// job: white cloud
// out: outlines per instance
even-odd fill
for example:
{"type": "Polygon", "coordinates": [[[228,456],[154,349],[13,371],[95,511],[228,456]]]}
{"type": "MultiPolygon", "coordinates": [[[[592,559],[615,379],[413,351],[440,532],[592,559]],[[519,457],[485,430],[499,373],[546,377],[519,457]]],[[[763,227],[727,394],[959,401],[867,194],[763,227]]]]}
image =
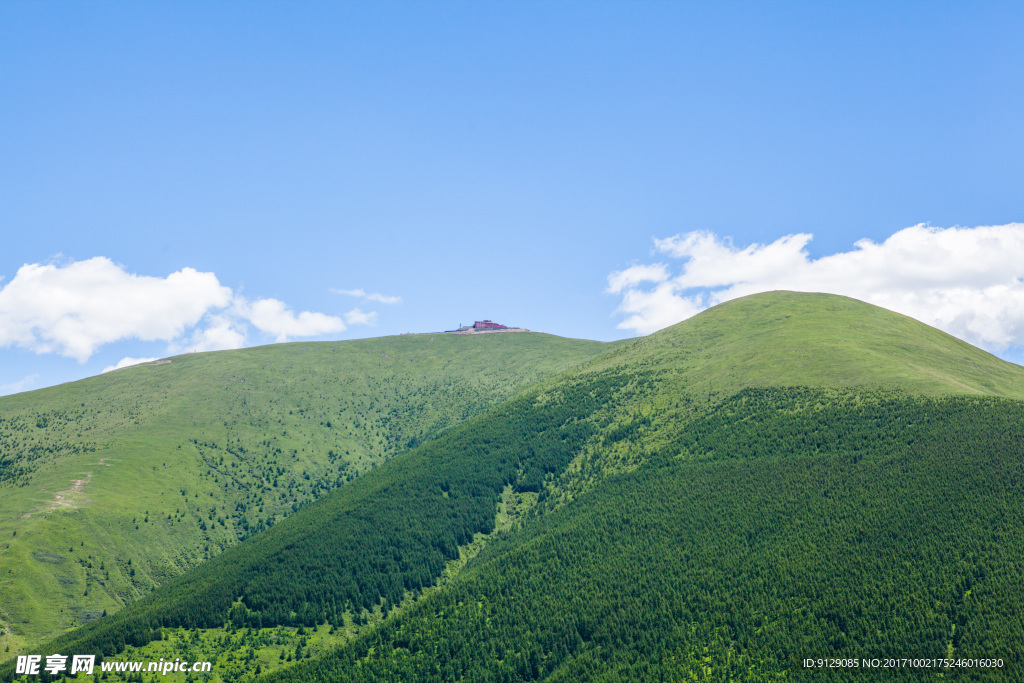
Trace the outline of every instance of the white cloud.
{"type": "Polygon", "coordinates": [[[377,312],[365,312],[358,308],[354,308],[345,314],[345,321],[350,325],[358,325],[360,324],[371,325],[375,324],[377,316],[377,312]]]}
{"type": "Polygon", "coordinates": [[[704,296],[684,297],[677,295],[672,283],[665,282],[650,290],[631,288],[622,293],[623,300],[618,310],[629,315],[617,326],[622,329],[633,329],[645,335],[691,317],[707,307],[703,302],[704,296]]]}
{"type": "Polygon", "coordinates": [[[341,318],[313,312],[304,311],[296,315],[282,302],[276,299],[267,298],[258,300],[247,306],[248,310],[246,317],[255,327],[276,337],[276,341],[283,342],[290,337],[314,336],[344,331],[347,327],[341,318]]]}
{"type": "Polygon", "coordinates": [[[198,322],[208,309],[227,305],[231,298],[231,289],[220,285],[215,275],[186,268],[162,278],[130,274],[107,258],[98,257],[62,266],[27,264],[20,268],[14,278],[0,290],[0,347],[15,345],[41,353],[56,353],[85,362],[101,345],[122,339],[135,338],[148,341],[173,339],[198,322]]]}
{"type": "Polygon", "coordinates": [[[752,245],[742,249],[734,248],[730,240],[721,240],[711,233],[703,232],[695,232],[655,241],[657,249],[677,258],[686,258],[690,259],[683,274],[676,279],[676,285],[684,288],[725,286],[736,282],[768,280],[782,275],[800,267],[806,259],[805,245],[812,239],[812,235],[806,234],[787,235],[768,245],[752,245]]]}
{"type": "Polygon", "coordinates": [[[18,393],[25,391],[34,385],[39,376],[38,374],[32,374],[19,380],[5,384],[0,385],[0,396],[18,393]]]}
{"type": "Polygon", "coordinates": [[[846,295],[894,310],[925,322],[976,345],[995,351],[1024,344],[1024,223],[1005,225],[942,229],[919,225],[901,230],[879,244],[867,239],[856,242],[853,249],[813,260],[805,250],[813,235],[803,234],[786,235],[767,245],[754,244],[741,248],[709,232],[692,232],[654,241],[658,252],[684,261],[673,276],[664,264],[638,265],[608,275],[608,292],[622,296],[617,312],[625,316],[619,327],[645,334],[682,320],[716,303],[759,292],[777,290],[824,292],[846,295]]]}
{"type": "Polygon", "coordinates": [[[123,357],[117,364],[105,367],[101,372],[104,373],[139,364],[153,362],[160,359],[156,358],[143,358],[123,357]]]}
{"type": "Polygon", "coordinates": [[[379,293],[368,293],[362,289],[353,289],[349,290],[339,289],[330,289],[331,292],[336,294],[355,297],[386,304],[396,304],[402,301],[401,297],[386,295],[379,293]]]}
{"type": "Polygon", "coordinates": [[[626,289],[632,289],[637,285],[646,282],[662,283],[670,278],[666,265],[660,263],[649,265],[637,265],[622,271],[615,272],[608,276],[608,291],[612,293],[619,293],[626,289]]]}
{"type": "MultiPolygon", "coordinates": [[[[239,348],[247,344],[251,326],[279,341],[340,332],[347,328],[343,318],[311,311],[293,312],[285,303],[275,299],[248,300],[220,284],[215,274],[184,268],[165,277],[142,276],[130,273],[104,256],[62,265],[25,264],[0,290],[0,348],[17,346],[39,353],[55,353],[84,362],[105,344],[130,339],[167,342],[168,352],[203,351],[239,348]]],[[[351,325],[372,322],[376,314],[350,310],[351,325]]],[[[128,358],[107,370],[123,367],[128,358]]]]}
{"type": "Polygon", "coordinates": [[[391,305],[399,303],[402,301],[401,297],[397,296],[386,295],[378,293],[371,293],[366,296],[368,300],[391,305]]]}
{"type": "Polygon", "coordinates": [[[244,347],[247,340],[245,321],[226,314],[220,315],[208,315],[205,327],[197,328],[192,334],[187,345],[172,345],[178,350],[190,352],[199,352],[236,349],[244,347]]]}

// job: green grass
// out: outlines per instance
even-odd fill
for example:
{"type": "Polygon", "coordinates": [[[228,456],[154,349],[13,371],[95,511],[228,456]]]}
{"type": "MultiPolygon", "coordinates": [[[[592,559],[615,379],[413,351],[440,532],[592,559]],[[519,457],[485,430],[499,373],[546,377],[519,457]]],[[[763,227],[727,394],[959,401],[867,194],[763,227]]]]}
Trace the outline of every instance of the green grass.
{"type": "Polygon", "coordinates": [[[898,387],[913,393],[928,395],[970,394],[1024,398],[1024,369],[905,316],[860,301],[836,295],[770,291],[726,302],[676,325],[639,340],[609,355],[603,364],[611,367],[620,362],[632,367],[666,372],[665,382],[688,393],[722,398],[748,386],[898,387]]]}
{"type": "Polygon", "coordinates": [[[33,641],[121,608],[175,576],[421,441],[426,440],[508,398],[538,380],[587,361],[608,345],[533,333],[468,336],[416,335],[331,343],[300,343],[176,357],[169,363],[128,368],[78,382],[0,399],[0,627],[0,646],[14,651],[33,641]]]}

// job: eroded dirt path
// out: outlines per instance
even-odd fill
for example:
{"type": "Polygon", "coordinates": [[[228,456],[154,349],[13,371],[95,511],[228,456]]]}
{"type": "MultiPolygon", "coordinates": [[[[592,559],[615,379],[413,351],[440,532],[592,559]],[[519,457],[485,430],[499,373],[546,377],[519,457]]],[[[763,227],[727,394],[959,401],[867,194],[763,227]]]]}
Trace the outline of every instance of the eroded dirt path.
{"type": "MultiPolygon", "coordinates": [[[[78,508],[84,488],[89,484],[92,477],[92,472],[83,472],[84,478],[76,479],[69,488],[55,492],[52,501],[42,508],[34,508],[22,516],[23,520],[38,512],[51,512],[61,509],[68,510],[78,508]]],[[[100,466],[110,466],[105,464],[106,458],[100,458],[96,464],[100,466]]]]}

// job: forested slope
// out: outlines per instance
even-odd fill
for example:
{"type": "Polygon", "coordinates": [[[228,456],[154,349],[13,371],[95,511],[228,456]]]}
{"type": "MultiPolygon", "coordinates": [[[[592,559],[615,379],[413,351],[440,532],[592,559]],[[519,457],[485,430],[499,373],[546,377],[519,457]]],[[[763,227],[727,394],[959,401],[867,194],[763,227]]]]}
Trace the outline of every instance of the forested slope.
{"type": "Polygon", "coordinates": [[[128,368],[58,387],[0,398],[0,538],[0,644],[14,650],[34,638],[114,612],[163,582],[280,519],[401,452],[510,397],[537,380],[579,364],[605,350],[609,345],[532,333],[471,336],[416,335],[344,342],[287,344],[241,350],[179,356],[160,363],[128,368]]]}
{"type": "MultiPolygon", "coordinates": [[[[690,426],[637,471],[612,477],[578,499],[517,532],[493,540],[448,589],[338,652],[265,679],[277,681],[448,681],[873,680],[870,672],[853,669],[806,669],[804,658],[866,659],[896,657],[961,660],[1002,659],[1002,668],[937,669],[959,680],[1019,680],[1022,672],[1024,596],[1020,590],[1024,569],[1024,404],[981,398],[922,398],[890,393],[853,393],[789,389],[744,391],[690,426]]],[[[934,679],[934,669],[909,667],[884,673],[886,680],[934,679]]]]}
{"type": "Polygon", "coordinates": [[[601,381],[566,387],[560,398],[538,404],[536,394],[528,394],[388,463],[281,522],[272,529],[230,549],[117,614],[76,631],[52,644],[53,648],[109,654],[159,638],[159,627],[216,627],[228,621],[247,626],[341,624],[346,612],[358,615],[384,601],[384,612],[403,599],[406,591],[418,591],[431,584],[472,535],[493,530],[497,501],[506,485],[520,491],[540,491],[550,474],[563,470],[594,430],[585,420],[612,397],[624,379],[608,377],[601,381]]]}

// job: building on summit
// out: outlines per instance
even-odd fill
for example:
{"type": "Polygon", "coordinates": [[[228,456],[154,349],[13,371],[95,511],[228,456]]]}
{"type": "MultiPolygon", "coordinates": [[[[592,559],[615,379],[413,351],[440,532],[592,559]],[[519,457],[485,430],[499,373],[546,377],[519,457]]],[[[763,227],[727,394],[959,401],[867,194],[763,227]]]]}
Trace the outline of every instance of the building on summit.
{"type": "Polygon", "coordinates": [[[457,329],[446,331],[452,333],[471,334],[475,333],[507,331],[509,332],[530,331],[524,328],[512,327],[497,323],[488,319],[479,321],[475,321],[472,326],[464,325],[460,325],[457,329]]]}
{"type": "Polygon", "coordinates": [[[490,320],[485,320],[483,321],[475,321],[472,329],[479,330],[487,330],[508,329],[508,327],[494,322],[490,320]]]}

